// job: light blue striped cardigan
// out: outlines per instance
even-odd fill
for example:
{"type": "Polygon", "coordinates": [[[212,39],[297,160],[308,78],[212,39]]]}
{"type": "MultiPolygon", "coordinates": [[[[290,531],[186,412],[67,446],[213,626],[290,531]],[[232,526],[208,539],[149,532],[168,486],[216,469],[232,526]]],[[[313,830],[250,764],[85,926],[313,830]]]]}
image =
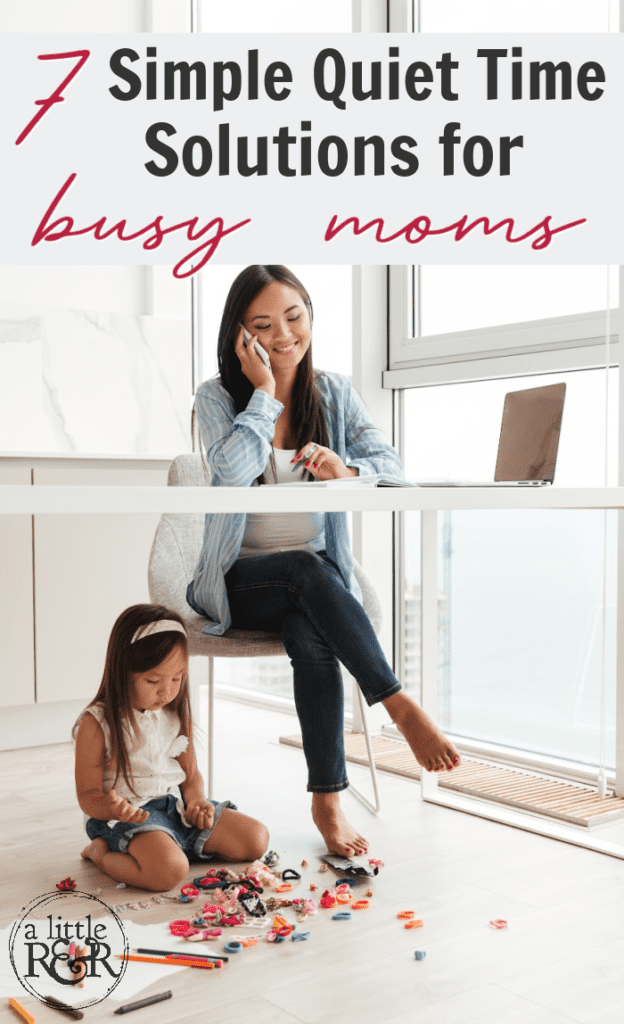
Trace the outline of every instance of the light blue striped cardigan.
{"type": "MultiPolygon", "coordinates": [[[[233,399],[217,379],[212,379],[202,384],[197,391],[195,408],[201,437],[212,476],[211,486],[252,486],[263,473],[270,457],[276,421],[283,408],[282,404],[262,391],[255,390],[246,409],[236,416],[233,399]]],[[[326,406],[329,446],[347,464],[358,469],[361,476],[375,474],[403,478],[403,469],[396,451],[372,423],[361,399],[347,378],[337,374],[319,373],[317,377],[318,388],[326,406]]],[[[222,514],[207,513],[206,517],[203,547],[195,572],[192,597],[212,621],[203,631],[211,635],[221,635],[231,626],[231,619],[224,577],[238,557],[245,529],[246,513],[222,514]]],[[[353,557],[350,549],[346,512],[326,512],[325,517],[325,550],[338,566],[349,589],[357,598],[361,597],[353,572],[353,557]]]]}

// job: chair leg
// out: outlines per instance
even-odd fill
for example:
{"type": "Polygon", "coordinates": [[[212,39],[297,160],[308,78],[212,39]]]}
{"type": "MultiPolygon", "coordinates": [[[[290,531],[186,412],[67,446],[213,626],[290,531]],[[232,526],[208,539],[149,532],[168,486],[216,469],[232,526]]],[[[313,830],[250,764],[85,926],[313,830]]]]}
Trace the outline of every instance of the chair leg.
{"type": "Polygon", "coordinates": [[[377,813],[380,810],[381,804],[378,786],[377,773],[365,709],[361,692],[357,686],[353,686],[357,696],[359,710],[359,714],[363,729],[369,761],[374,798],[374,803],[369,800],[357,787],[350,783],[349,788],[350,792],[368,809],[373,813],[377,813]]]}
{"type": "Polygon", "coordinates": [[[206,795],[209,799],[213,796],[213,771],[214,731],[214,657],[208,657],[208,699],[207,760],[206,783],[207,790],[206,795]]]}

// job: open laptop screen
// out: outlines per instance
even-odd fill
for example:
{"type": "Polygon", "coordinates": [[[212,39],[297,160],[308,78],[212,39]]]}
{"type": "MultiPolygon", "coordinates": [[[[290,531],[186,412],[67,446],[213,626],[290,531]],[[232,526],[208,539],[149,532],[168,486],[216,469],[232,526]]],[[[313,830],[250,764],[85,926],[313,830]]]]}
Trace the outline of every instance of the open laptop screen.
{"type": "Polygon", "coordinates": [[[566,385],[562,383],[508,393],[505,400],[495,474],[495,481],[545,480],[552,483],[554,477],[566,385]]]}

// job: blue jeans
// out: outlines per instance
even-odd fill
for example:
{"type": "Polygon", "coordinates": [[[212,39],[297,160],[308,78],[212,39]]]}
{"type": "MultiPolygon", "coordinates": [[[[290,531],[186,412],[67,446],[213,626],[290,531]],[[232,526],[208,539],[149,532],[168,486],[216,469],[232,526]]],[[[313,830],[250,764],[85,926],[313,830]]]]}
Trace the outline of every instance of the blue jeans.
{"type": "Polygon", "coordinates": [[[150,831],[161,831],[170,835],[191,861],[212,859],[215,855],[203,853],[203,845],[210,838],[225,808],[237,809],[235,805],[229,801],[209,801],[215,806],[215,814],[212,828],[204,830],[184,824],[176,805],[177,801],[175,795],[169,794],[162,797],[156,798],[142,805],[143,809],[149,811],[149,818],[142,824],[131,824],[118,822],[111,828],[106,821],[92,818],[88,819],[85,826],[90,840],[99,837],[104,838],[111,851],[127,853],[129,844],[135,835],[150,831]]]}
{"type": "MultiPolygon", "coordinates": [[[[225,577],[233,628],[245,630],[261,630],[280,633],[293,668],[295,703],[302,730],[303,747],[309,772],[308,792],[336,792],[348,787],[343,740],[344,717],[343,690],[339,662],[343,664],[356,680],[369,706],[379,702],[402,689],[385,658],[370,621],[359,601],[350,594],[336,565],[325,552],[313,553],[301,549],[239,559],[225,577]]],[[[189,589],[189,601],[198,613],[204,614],[192,601],[192,583],[189,589]]]]}

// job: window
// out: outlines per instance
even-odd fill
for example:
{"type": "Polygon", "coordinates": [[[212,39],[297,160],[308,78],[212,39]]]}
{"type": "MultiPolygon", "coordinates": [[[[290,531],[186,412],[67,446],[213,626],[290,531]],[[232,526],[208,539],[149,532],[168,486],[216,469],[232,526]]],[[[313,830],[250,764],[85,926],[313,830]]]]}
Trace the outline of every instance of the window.
{"type": "MultiPolygon", "coordinates": [[[[603,551],[603,512],[478,512],[442,512],[439,522],[439,644],[440,718],[445,728],[460,737],[593,765],[600,763],[600,730],[603,551]]],[[[404,393],[405,469],[409,479],[492,480],[505,392],[565,381],[567,389],[556,478],[557,486],[601,486],[604,481],[604,450],[605,370],[592,370],[411,389],[404,393]]],[[[420,684],[419,653],[420,582],[418,513],[406,515],[404,605],[406,682],[418,698],[420,684]]],[[[608,767],[615,764],[615,653],[616,518],[609,512],[606,641],[606,757],[608,767]]],[[[609,373],[609,483],[614,485],[617,477],[617,368],[609,373]]]]}
{"type": "Polygon", "coordinates": [[[563,32],[595,32],[618,31],[619,19],[619,9],[616,0],[505,0],[505,4],[497,0],[473,0],[469,4],[458,0],[408,0],[408,6],[414,6],[414,19],[422,32],[563,32]]]}

